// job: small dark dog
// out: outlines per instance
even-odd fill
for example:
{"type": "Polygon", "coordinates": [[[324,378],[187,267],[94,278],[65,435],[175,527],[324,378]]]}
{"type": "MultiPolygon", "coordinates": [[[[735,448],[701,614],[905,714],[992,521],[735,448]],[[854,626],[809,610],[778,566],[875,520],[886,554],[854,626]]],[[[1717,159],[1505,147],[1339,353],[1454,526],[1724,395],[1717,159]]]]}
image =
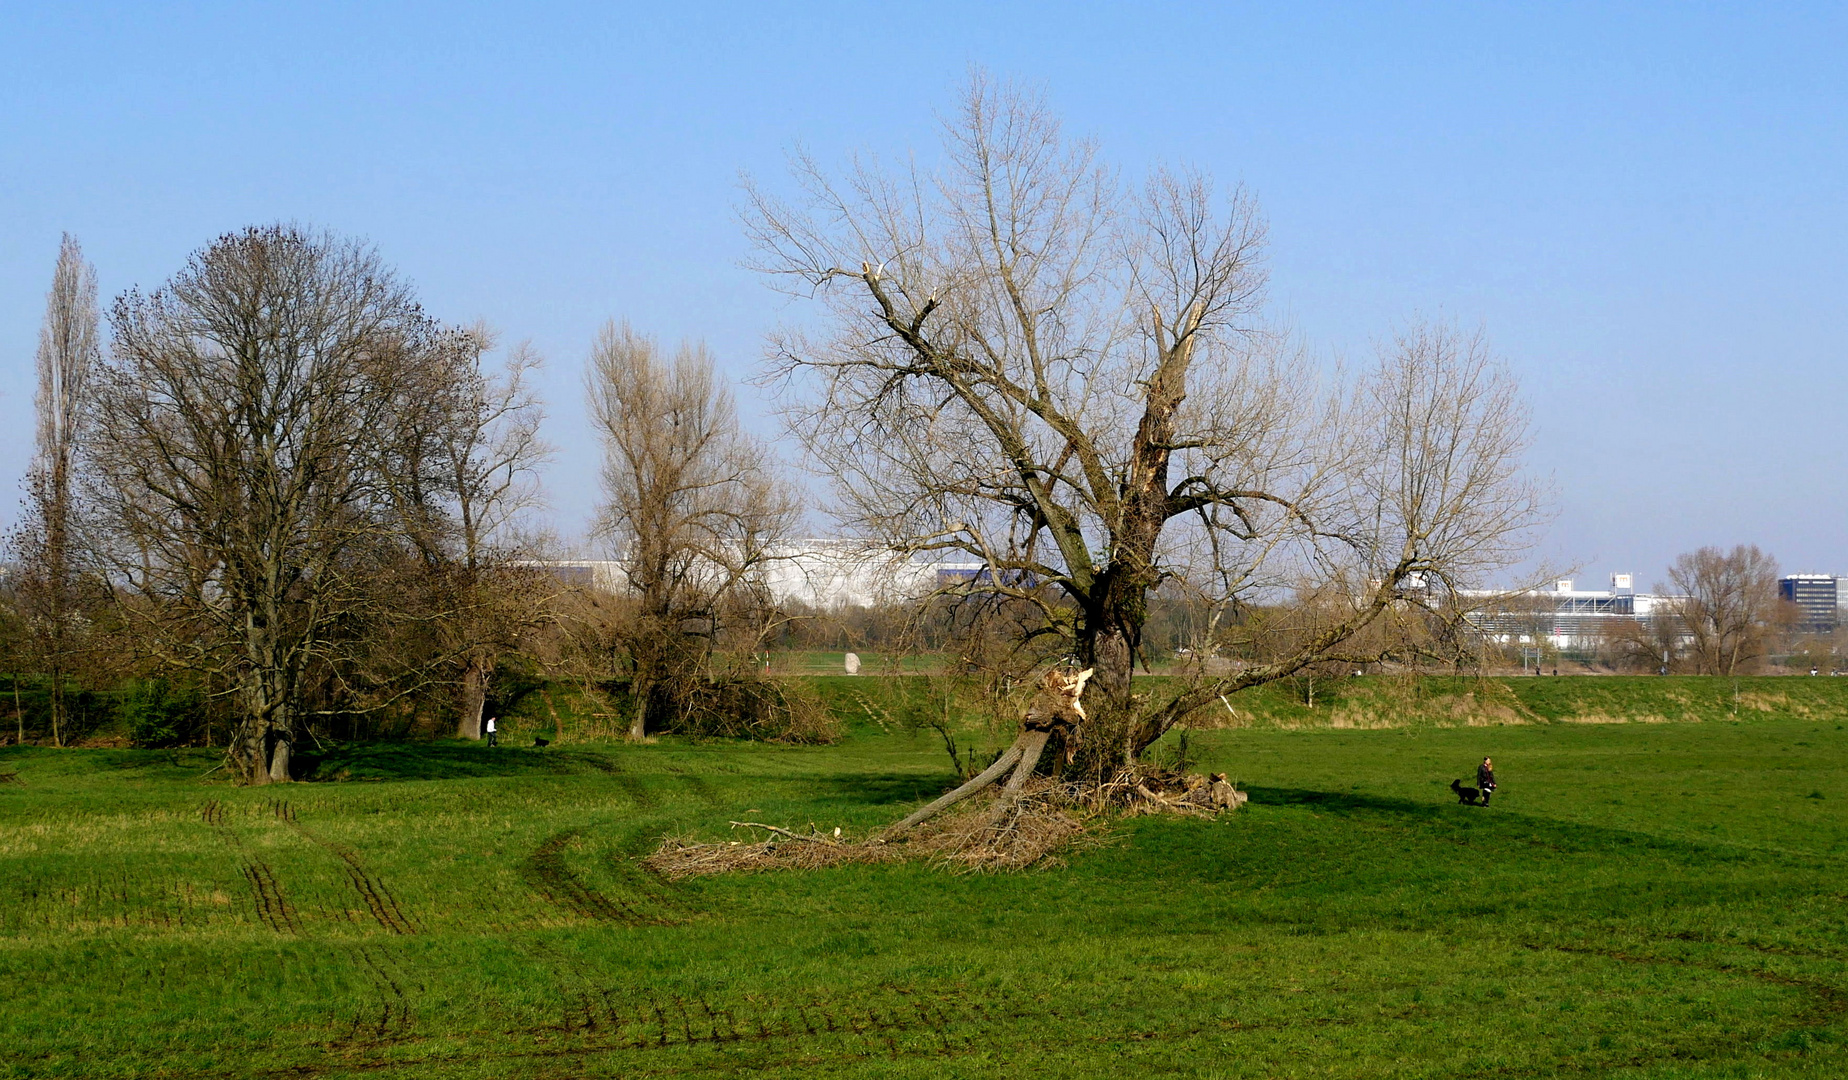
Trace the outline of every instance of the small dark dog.
{"type": "Polygon", "coordinates": [[[533,744],[533,748],[542,748],[549,745],[549,739],[535,737],[533,744]]]}
{"type": "Polygon", "coordinates": [[[1481,801],[1481,792],[1475,787],[1463,786],[1460,780],[1453,780],[1450,789],[1457,794],[1461,804],[1474,805],[1486,805],[1486,801],[1481,801]]]}

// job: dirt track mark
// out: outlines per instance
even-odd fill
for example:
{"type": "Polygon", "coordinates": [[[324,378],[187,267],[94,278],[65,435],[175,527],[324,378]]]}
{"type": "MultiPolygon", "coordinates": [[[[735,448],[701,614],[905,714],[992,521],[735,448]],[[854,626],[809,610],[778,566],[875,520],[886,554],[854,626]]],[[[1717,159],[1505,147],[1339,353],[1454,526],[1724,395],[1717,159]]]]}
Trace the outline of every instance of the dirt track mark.
{"type": "Polygon", "coordinates": [[[201,819],[208,825],[240,856],[240,873],[249,888],[259,921],[274,932],[300,935],[300,923],[295,906],[290,902],[272,868],[260,857],[246,849],[241,840],[229,826],[229,817],[223,804],[216,800],[210,800],[201,807],[201,819]]]}
{"type": "Polygon", "coordinates": [[[353,951],[367,970],[379,999],[374,1010],[355,1009],[349,1032],[334,1044],[367,1048],[404,1040],[410,1036],[414,1021],[408,994],[401,978],[389,969],[396,964],[389,955],[371,946],[361,946],[353,951]]]}
{"type": "Polygon", "coordinates": [[[242,868],[243,875],[250,886],[257,905],[259,920],[278,933],[300,934],[300,927],[294,907],[287,899],[269,866],[262,860],[252,857],[246,860],[242,868]]]}
{"type": "MultiPolygon", "coordinates": [[[[558,962],[560,974],[580,987],[560,990],[561,1023],[517,1026],[503,1030],[491,1049],[456,1055],[404,1056],[403,1044],[417,1042],[409,1013],[380,1004],[378,1020],[364,1008],[350,1021],[337,1021],[339,1033],[322,1046],[344,1052],[341,1068],[358,1073],[418,1066],[481,1067],[490,1062],[572,1061],[580,1074],[587,1061],[617,1054],[645,1055],[699,1045],[726,1045],[754,1056],[729,1060],[728,1068],[807,1064],[829,1061],[960,1056],[976,1049],[976,1034],[950,1030],[959,1025],[987,1026],[991,1018],[951,997],[927,996],[896,987],[883,988],[895,997],[839,1002],[774,1003],[751,998],[732,1007],[697,996],[660,995],[650,988],[606,983],[576,960],[540,944],[533,955],[558,962]],[[785,1062],[776,1058],[786,1054],[800,1055],[785,1062]]],[[[320,1073],[297,1067],[261,1073],[282,1080],[320,1073]]],[[[382,970],[375,975],[389,986],[390,974],[382,970]]]]}
{"type": "MultiPolygon", "coordinates": [[[[583,996],[565,1011],[565,1022],[556,1028],[536,1028],[508,1034],[542,1035],[548,1031],[588,1035],[597,1041],[575,1052],[588,1055],[618,1051],[652,1051],[688,1045],[789,1042],[812,1052],[824,1040],[859,1057],[939,1055],[967,1047],[968,1037],[951,1035],[951,1025],[981,1019],[965,1010],[954,1021],[939,1000],[925,1000],[901,989],[896,1000],[845,1003],[816,1001],[744,1012],[710,1002],[706,997],[661,996],[648,989],[613,987],[596,991],[606,1004],[598,1011],[583,996]],[[601,1010],[603,1024],[593,1017],[601,1010]]],[[[541,1051],[511,1054],[515,1057],[547,1056],[541,1051]]]]}
{"type": "Polygon", "coordinates": [[[599,753],[566,751],[556,754],[557,760],[563,763],[588,767],[611,778],[640,809],[650,809],[657,805],[658,799],[640,778],[625,771],[618,763],[599,753]]]}
{"type": "Polygon", "coordinates": [[[658,799],[640,778],[619,772],[612,775],[615,781],[635,804],[638,809],[653,809],[658,803],[658,799]]]}
{"type": "Polygon", "coordinates": [[[419,928],[411,918],[405,914],[396,898],[379,878],[367,869],[356,852],[344,845],[326,840],[302,825],[286,803],[282,803],[275,815],[301,836],[340,859],[347,878],[373,918],[378,924],[396,934],[409,935],[419,933],[419,928]]]}
{"type": "Polygon", "coordinates": [[[530,886],[549,902],[582,918],[604,922],[618,922],[634,925],[675,925],[674,921],[646,914],[620,897],[611,898],[589,887],[569,868],[564,859],[564,852],[582,833],[582,829],[568,829],[550,836],[521,865],[522,875],[530,886]]]}
{"type": "MultiPolygon", "coordinates": [[[[1666,965],[1720,973],[1731,976],[1749,978],[1775,985],[1803,991],[1810,996],[1809,1006],[1793,1026],[1797,1028],[1825,1027],[1848,1013],[1848,992],[1821,980],[1783,974],[1735,964],[1696,961],[1678,957],[1640,955],[1622,950],[1570,945],[1525,943],[1529,949],[1547,949],[1568,954],[1596,956],[1625,963],[1666,965]]],[[[1666,935],[1667,940],[1701,940],[1680,934],[1666,935]]],[[[1739,943],[1736,947],[1766,952],[1773,951],[1739,943]]],[[[1804,955],[1778,951],[1778,955],[1804,955]]]]}

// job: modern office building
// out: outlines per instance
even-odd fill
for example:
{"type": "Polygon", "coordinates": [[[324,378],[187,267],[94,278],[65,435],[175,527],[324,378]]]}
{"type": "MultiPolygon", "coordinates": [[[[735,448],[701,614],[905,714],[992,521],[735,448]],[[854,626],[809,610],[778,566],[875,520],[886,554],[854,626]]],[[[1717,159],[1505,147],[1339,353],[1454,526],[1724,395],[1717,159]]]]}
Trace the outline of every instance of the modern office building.
{"type": "Polygon", "coordinates": [[[1790,574],[1780,578],[1778,583],[1780,598],[1794,605],[1799,612],[1795,626],[1798,632],[1808,634],[1824,634],[1833,633],[1839,622],[1840,579],[1832,575],[1818,574],[1790,574]]]}
{"type": "Polygon", "coordinates": [[[1673,604],[1677,597],[1636,592],[1632,574],[1611,574],[1609,590],[1579,590],[1572,579],[1559,579],[1553,588],[1502,594],[1480,593],[1482,605],[1470,618],[1482,635],[1501,644],[1546,646],[1565,651],[1592,651],[1613,632],[1620,620],[1647,623],[1664,619],[1678,620],[1673,604]]]}
{"type": "MultiPolygon", "coordinates": [[[[896,557],[859,542],[830,539],[791,539],[771,541],[758,554],[745,579],[765,589],[777,603],[797,603],[820,609],[913,601],[955,581],[957,572],[972,577],[978,564],[941,564],[896,557]]],[[[621,560],[576,559],[536,561],[524,564],[544,567],[564,585],[608,592],[623,592],[629,583],[621,560]]],[[[694,567],[693,576],[712,585],[725,580],[728,574],[716,561],[694,567]]]]}

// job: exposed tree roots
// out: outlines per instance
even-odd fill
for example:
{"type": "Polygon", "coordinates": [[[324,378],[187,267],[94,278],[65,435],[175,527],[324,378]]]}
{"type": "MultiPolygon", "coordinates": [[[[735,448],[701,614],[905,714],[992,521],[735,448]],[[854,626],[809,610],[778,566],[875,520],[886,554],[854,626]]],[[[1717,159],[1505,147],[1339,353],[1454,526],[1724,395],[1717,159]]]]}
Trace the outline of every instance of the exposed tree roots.
{"type": "MultiPolygon", "coordinates": [[[[707,842],[670,837],[645,863],[669,880],[716,873],[819,868],[843,864],[925,860],[959,871],[1015,870],[1054,863],[1059,852],[1087,838],[1099,838],[1113,817],[1163,813],[1207,817],[1238,808],[1246,798],[1220,775],[1209,777],[1138,768],[1125,770],[1105,783],[1070,783],[1047,778],[1019,779],[996,794],[993,783],[976,788],[966,785],[927,807],[934,815],[956,801],[964,806],[911,829],[909,822],[925,818],[922,812],[877,836],[856,840],[812,829],[806,833],[755,822],[731,822],[734,829],[755,829],[762,840],[707,842]],[[987,798],[973,799],[970,795],[987,792],[987,798]]],[[[999,760],[992,770],[997,776],[1007,767],[999,760]]]]}

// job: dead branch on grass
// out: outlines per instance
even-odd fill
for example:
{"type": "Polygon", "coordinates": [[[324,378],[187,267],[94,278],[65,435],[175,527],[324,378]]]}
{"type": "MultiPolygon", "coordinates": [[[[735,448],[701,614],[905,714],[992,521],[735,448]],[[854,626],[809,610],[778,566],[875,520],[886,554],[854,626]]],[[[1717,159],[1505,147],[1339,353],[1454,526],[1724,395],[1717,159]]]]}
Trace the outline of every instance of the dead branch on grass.
{"type": "Polygon", "coordinates": [[[1087,837],[1101,837],[1114,817],[1164,813],[1209,818],[1242,805],[1247,798],[1220,775],[1181,774],[1148,767],[1130,767],[1103,783],[1073,783],[1044,778],[1026,783],[1018,790],[1006,789],[984,801],[966,801],[961,808],[904,833],[887,832],[855,842],[812,830],[806,833],[756,822],[731,822],[731,826],[762,829],[773,835],[760,842],[725,841],[703,842],[684,837],[670,838],[644,862],[654,871],[671,880],[710,874],[822,868],[839,865],[921,860],[963,872],[1017,870],[1056,863],[1058,853],[1087,837]]]}

